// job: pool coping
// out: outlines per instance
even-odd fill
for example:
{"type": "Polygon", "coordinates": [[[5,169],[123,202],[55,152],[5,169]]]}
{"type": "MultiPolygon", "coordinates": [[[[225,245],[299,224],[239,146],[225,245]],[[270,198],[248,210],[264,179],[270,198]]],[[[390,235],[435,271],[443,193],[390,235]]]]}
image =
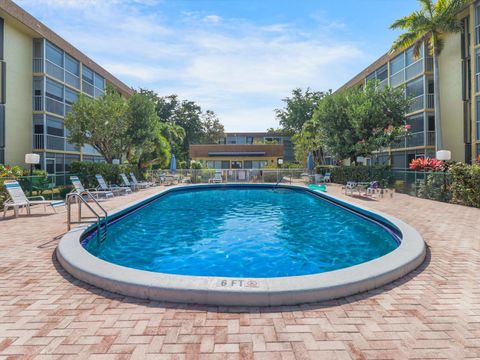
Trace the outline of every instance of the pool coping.
{"type": "MultiPolygon", "coordinates": [[[[80,225],[63,236],[56,250],[57,258],[66,271],[78,279],[95,286],[112,292],[134,297],[160,301],[235,306],[266,306],[293,305],[334,299],[370,290],[399,279],[419,266],[425,258],[426,248],[422,237],[413,227],[394,217],[338,198],[334,196],[297,185],[288,185],[280,184],[278,188],[289,188],[300,189],[316,195],[377,220],[386,221],[398,229],[402,235],[401,243],[395,250],[381,257],[358,265],[323,273],[309,275],[273,278],[243,278],[192,276],[157,273],[125,267],[102,260],[89,253],[81,244],[82,235],[92,228],[91,224],[80,225]]],[[[133,202],[110,213],[108,219],[115,219],[133,209],[148,203],[163,194],[180,189],[196,187],[243,186],[262,186],[262,184],[248,184],[233,183],[229,184],[205,184],[180,186],[164,189],[146,198],[133,202]]]]}

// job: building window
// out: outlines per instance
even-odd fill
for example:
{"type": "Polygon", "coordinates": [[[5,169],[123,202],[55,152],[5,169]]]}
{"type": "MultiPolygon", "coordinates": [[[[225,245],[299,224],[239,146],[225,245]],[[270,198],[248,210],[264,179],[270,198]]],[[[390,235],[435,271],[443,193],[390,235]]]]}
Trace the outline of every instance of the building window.
{"type": "Polygon", "coordinates": [[[78,61],[67,54],[66,53],[65,60],[65,69],[71,73],[72,74],[78,76],[80,75],[80,65],[79,61],[78,61]]]}
{"type": "Polygon", "coordinates": [[[59,101],[63,101],[63,86],[60,84],[53,81],[47,78],[46,83],[46,96],[47,96],[54,99],[59,101]]]}
{"type": "Polygon", "coordinates": [[[51,62],[60,67],[63,67],[63,51],[54,45],[47,41],[46,46],[46,58],[51,62]]]}
{"type": "Polygon", "coordinates": [[[406,93],[407,97],[413,98],[424,94],[424,85],[423,76],[422,78],[412,81],[406,84],[406,93]]]}
{"type": "Polygon", "coordinates": [[[65,91],[65,103],[71,105],[75,102],[76,102],[79,96],[79,93],[70,89],[66,88],[65,91]]]}
{"type": "Polygon", "coordinates": [[[64,130],[63,121],[54,117],[47,115],[46,118],[47,129],[47,133],[48,135],[52,135],[62,137],[64,136],[64,130]]]}
{"type": "Polygon", "coordinates": [[[404,69],[405,66],[404,61],[404,53],[402,53],[390,61],[390,71],[391,75],[394,75],[403,69],[404,69]]]}
{"type": "Polygon", "coordinates": [[[85,66],[83,66],[82,79],[87,82],[93,85],[94,83],[94,73],[92,70],[85,66]]]}
{"type": "Polygon", "coordinates": [[[477,48],[475,52],[475,80],[476,92],[480,92],[480,48],[477,48]]]}
{"type": "Polygon", "coordinates": [[[410,131],[410,133],[424,132],[424,115],[422,114],[418,115],[407,118],[406,123],[411,126],[410,131]]]}
{"type": "Polygon", "coordinates": [[[105,86],[105,82],[103,77],[95,73],[94,83],[95,87],[101,90],[104,90],[105,86]]]}

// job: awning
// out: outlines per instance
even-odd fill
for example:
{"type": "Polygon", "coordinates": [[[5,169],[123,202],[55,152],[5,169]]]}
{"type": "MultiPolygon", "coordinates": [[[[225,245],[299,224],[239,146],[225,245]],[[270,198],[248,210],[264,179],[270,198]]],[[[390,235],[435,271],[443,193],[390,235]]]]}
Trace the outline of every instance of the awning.
{"type": "Polygon", "coordinates": [[[254,156],[265,156],[266,154],[266,152],[256,152],[250,151],[252,152],[242,151],[238,151],[236,152],[208,152],[208,156],[254,156]]]}

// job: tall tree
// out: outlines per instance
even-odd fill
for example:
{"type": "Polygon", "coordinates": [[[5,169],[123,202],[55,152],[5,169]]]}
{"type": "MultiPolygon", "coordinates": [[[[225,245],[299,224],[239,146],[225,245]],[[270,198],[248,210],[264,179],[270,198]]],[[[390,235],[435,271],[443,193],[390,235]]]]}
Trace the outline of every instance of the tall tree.
{"type": "Polygon", "coordinates": [[[462,25],[460,21],[457,17],[458,12],[465,6],[467,0],[424,0],[418,0],[420,4],[420,10],[414,12],[395,21],[391,26],[392,29],[403,29],[405,32],[399,36],[392,46],[392,52],[400,51],[413,46],[413,52],[415,57],[419,56],[421,47],[424,42],[427,45],[429,53],[433,57],[434,77],[434,97],[435,119],[436,147],[437,151],[443,149],[441,122],[439,75],[439,69],[438,58],[443,48],[445,35],[449,33],[462,32],[462,25]]]}
{"type": "Polygon", "coordinates": [[[203,132],[204,132],[202,140],[202,143],[211,144],[217,143],[225,136],[225,132],[224,127],[215,113],[211,110],[207,110],[206,112],[202,114],[203,132]]]}
{"type": "Polygon", "coordinates": [[[159,129],[160,121],[156,113],[155,104],[149,97],[141,93],[135,92],[128,100],[128,110],[127,114],[128,118],[128,122],[126,135],[128,140],[127,149],[127,159],[132,163],[134,158],[138,158],[144,150],[148,150],[152,147],[156,137],[159,135],[159,129]]]}
{"type": "Polygon", "coordinates": [[[83,95],[72,105],[72,111],[65,117],[65,125],[69,132],[68,141],[80,145],[89,144],[95,148],[105,159],[109,164],[114,159],[120,159],[125,152],[128,145],[127,132],[128,127],[127,104],[118,92],[113,87],[107,87],[105,93],[99,98],[95,99],[91,99],[83,95]]]}
{"type": "Polygon", "coordinates": [[[324,97],[325,93],[321,92],[311,91],[308,87],[303,93],[303,90],[299,88],[292,90],[292,97],[288,97],[281,100],[286,104],[284,108],[275,110],[276,116],[283,129],[291,135],[301,131],[303,124],[307,121],[311,119],[319,101],[324,97]]]}
{"type": "Polygon", "coordinates": [[[371,81],[365,85],[364,89],[352,89],[345,91],[326,95],[320,102],[311,120],[304,124],[301,135],[303,149],[310,151],[320,151],[320,147],[324,146],[330,153],[339,159],[349,159],[354,163],[357,156],[369,156],[374,151],[380,148],[389,146],[397,141],[399,137],[405,135],[407,127],[405,125],[405,114],[409,105],[409,100],[405,99],[402,88],[379,87],[376,82],[371,81]]]}

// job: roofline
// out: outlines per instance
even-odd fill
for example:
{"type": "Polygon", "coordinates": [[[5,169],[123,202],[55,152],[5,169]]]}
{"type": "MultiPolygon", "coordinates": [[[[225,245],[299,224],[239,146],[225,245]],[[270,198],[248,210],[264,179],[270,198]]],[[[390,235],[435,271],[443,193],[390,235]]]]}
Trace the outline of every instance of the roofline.
{"type": "Polygon", "coordinates": [[[133,88],[128,86],[105,69],[86,55],[56,33],[11,0],[0,0],[0,10],[4,12],[11,17],[41,37],[46,39],[60,48],[105,78],[110,83],[117,87],[122,92],[128,95],[132,95],[134,92],[133,88]]]}

